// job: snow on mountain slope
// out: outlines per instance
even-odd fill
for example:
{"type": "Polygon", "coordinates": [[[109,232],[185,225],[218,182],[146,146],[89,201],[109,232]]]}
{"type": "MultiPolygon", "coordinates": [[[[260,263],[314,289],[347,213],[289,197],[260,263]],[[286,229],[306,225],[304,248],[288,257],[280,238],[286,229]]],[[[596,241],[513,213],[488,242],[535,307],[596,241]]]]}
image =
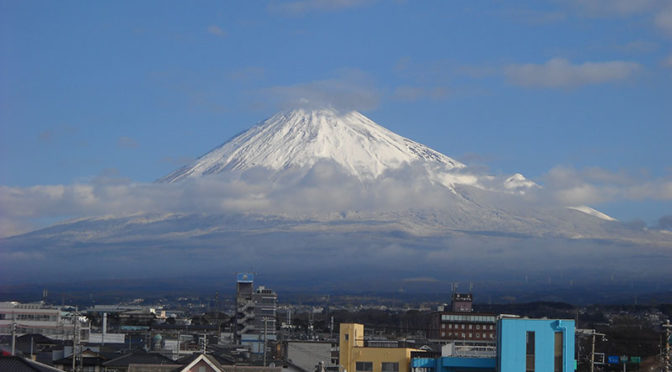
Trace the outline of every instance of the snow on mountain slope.
{"type": "Polygon", "coordinates": [[[607,221],[616,221],[616,219],[606,214],[592,208],[584,205],[585,206],[578,206],[568,207],[568,209],[575,210],[607,221]]]}
{"type": "Polygon", "coordinates": [[[214,174],[229,170],[244,170],[259,166],[275,170],[297,167],[310,167],[322,160],[331,160],[342,166],[348,173],[361,179],[370,179],[378,177],[387,170],[395,169],[418,160],[446,170],[465,168],[463,164],[423,145],[398,135],[377,124],[357,111],[341,112],[331,109],[308,110],[298,109],[277,114],[204,155],[191,164],[164,177],[158,182],[174,182],[190,177],[214,174]]]}

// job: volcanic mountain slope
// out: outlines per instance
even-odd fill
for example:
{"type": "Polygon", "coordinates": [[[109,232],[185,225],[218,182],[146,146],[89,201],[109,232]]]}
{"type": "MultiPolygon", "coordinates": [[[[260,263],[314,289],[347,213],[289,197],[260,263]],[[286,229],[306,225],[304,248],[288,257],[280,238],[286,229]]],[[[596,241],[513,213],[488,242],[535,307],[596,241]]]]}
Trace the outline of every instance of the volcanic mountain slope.
{"type": "Polygon", "coordinates": [[[244,170],[256,167],[263,167],[277,171],[295,167],[309,167],[322,160],[331,160],[346,169],[348,174],[364,179],[378,178],[387,170],[399,168],[403,165],[418,161],[448,170],[465,168],[463,164],[423,145],[398,135],[377,124],[357,111],[342,113],[332,109],[309,110],[299,109],[277,114],[202,156],[193,163],[162,178],[160,182],[175,182],[186,178],[220,173],[231,170],[244,170]]]}
{"type": "MultiPolygon", "coordinates": [[[[75,275],[85,268],[92,275],[128,275],[143,271],[181,273],[203,268],[216,271],[254,268],[288,276],[312,266],[314,271],[351,269],[352,279],[365,272],[379,279],[399,278],[400,262],[409,276],[432,273],[439,279],[457,271],[471,278],[524,274],[541,278],[585,277],[590,283],[597,275],[610,282],[614,272],[628,278],[671,279],[668,264],[672,258],[672,233],[632,228],[586,206],[561,206],[541,200],[541,187],[518,173],[506,178],[486,175],[421,144],[393,133],[356,112],[301,109],[277,114],[153,184],[137,186],[139,196],[131,199],[140,206],[133,213],[68,221],[22,235],[0,239],[0,280],[38,270],[46,275],[61,275],[65,268],[75,275]]],[[[114,188],[113,195],[124,195],[114,188]]]]}

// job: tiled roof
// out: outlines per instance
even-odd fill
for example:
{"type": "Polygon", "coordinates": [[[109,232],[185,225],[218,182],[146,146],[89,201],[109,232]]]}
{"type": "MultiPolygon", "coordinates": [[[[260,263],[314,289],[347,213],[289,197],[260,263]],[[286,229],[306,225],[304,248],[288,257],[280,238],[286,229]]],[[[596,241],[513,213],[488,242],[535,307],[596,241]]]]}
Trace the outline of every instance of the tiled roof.
{"type": "Polygon", "coordinates": [[[25,372],[62,372],[62,370],[25,358],[21,357],[13,356],[4,356],[0,358],[0,371],[25,372]]]}
{"type": "Polygon", "coordinates": [[[150,353],[143,351],[134,351],[134,352],[120,356],[120,357],[113,359],[104,363],[105,366],[114,367],[126,367],[130,364],[174,364],[175,362],[169,358],[160,354],[156,353],[150,353]]]}

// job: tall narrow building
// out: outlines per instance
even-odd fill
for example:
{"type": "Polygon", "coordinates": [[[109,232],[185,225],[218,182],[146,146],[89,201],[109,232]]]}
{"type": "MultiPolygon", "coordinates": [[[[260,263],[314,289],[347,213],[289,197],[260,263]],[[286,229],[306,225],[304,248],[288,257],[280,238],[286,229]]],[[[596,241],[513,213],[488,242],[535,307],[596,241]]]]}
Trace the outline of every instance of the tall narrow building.
{"type": "Polygon", "coordinates": [[[250,273],[240,273],[237,275],[236,294],[236,304],[235,327],[235,339],[237,343],[241,343],[241,334],[249,333],[254,330],[254,321],[255,315],[254,311],[255,305],[253,300],[254,284],[254,274],[250,273]]]}
{"type": "Polygon", "coordinates": [[[250,273],[242,273],[237,276],[236,312],[235,333],[236,341],[242,345],[249,346],[252,353],[258,354],[263,353],[264,345],[271,341],[277,340],[276,331],[277,295],[273,290],[260,285],[255,291],[254,286],[254,274],[250,273]]]}

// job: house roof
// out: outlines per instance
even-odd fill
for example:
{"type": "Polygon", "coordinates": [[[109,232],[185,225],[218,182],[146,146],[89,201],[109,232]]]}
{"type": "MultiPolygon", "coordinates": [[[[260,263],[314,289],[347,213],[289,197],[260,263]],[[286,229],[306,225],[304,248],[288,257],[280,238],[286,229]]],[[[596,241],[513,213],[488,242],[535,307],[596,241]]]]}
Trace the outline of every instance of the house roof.
{"type": "MultiPolygon", "coordinates": [[[[224,356],[219,355],[215,354],[208,354],[207,353],[208,357],[214,358],[220,365],[233,365],[236,361],[231,359],[224,356]]],[[[193,353],[193,354],[180,358],[175,361],[176,364],[185,365],[190,363],[201,355],[201,353],[193,353]]]]}
{"type": "Polygon", "coordinates": [[[56,372],[54,371],[62,372],[62,370],[25,358],[16,356],[0,356],[0,371],[27,372],[56,372]]]}
{"type": "Polygon", "coordinates": [[[129,364],[174,364],[175,362],[169,358],[160,354],[156,353],[151,353],[144,351],[135,351],[116,358],[108,361],[104,363],[105,366],[114,367],[128,367],[129,364]]]}
{"type": "Polygon", "coordinates": [[[222,366],[212,355],[204,354],[200,354],[195,358],[188,364],[182,368],[176,371],[188,371],[198,363],[202,360],[206,363],[216,372],[223,372],[222,366]]]}
{"type": "Polygon", "coordinates": [[[33,333],[35,334],[25,334],[17,337],[16,339],[17,343],[30,343],[32,337],[32,342],[37,345],[38,344],[58,344],[59,341],[54,340],[41,334],[33,333]]]}

